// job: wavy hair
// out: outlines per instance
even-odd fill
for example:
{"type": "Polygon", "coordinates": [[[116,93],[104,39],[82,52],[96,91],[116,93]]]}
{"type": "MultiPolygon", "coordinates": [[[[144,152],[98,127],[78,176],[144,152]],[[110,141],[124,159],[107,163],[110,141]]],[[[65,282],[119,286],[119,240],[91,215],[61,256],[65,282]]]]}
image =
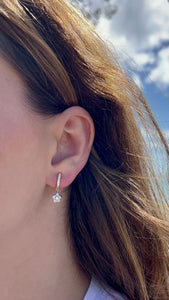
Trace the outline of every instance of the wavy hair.
{"type": "Polygon", "coordinates": [[[160,142],[164,145],[168,158],[169,154],[169,148],[141,92],[129,76],[124,72],[113,53],[98,36],[94,29],[73,6],[64,0],[1,0],[0,7],[0,54],[12,64],[21,74],[28,87],[26,99],[32,109],[39,113],[49,117],[60,112],[73,105],[79,105],[88,111],[93,119],[95,127],[95,139],[88,162],[72,184],[69,204],[68,223],[72,247],[76,254],[77,260],[85,272],[91,276],[95,276],[104,287],[108,286],[119,291],[131,299],[147,300],[151,299],[156,300],[169,299],[169,288],[167,283],[169,268],[169,254],[168,250],[169,234],[169,224],[161,209],[162,203],[165,198],[156,179],[148,152],[146,143],[142,135],[141,126],[148,132],[148,123],[160,138],[160,142]]]}

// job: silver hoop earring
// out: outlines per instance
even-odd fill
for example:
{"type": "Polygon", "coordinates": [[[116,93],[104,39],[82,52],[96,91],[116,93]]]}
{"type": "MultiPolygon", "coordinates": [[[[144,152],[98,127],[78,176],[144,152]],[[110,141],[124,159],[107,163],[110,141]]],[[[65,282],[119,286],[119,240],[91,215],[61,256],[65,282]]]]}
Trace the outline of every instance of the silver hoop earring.
{"type": "Polygon", "coordinates": [[[57,183],[56,190],[56,194],[52,196],[53,202],[55,203],[59,203],[60,202],[62,197],[59,193],[60,183],[61,177],[61,173],[58,173],[57,183]]]}

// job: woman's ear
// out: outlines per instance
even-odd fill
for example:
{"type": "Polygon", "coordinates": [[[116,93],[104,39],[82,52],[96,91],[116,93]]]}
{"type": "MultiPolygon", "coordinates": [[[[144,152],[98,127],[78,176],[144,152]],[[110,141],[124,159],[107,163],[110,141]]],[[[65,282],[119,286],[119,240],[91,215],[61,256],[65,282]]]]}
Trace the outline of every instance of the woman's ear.
{"type": "Polygon", "coordinates": [[[63,112],[55,116],[52,125],[52,133],[53,137],[50,143],[51,150],[50,165],[48,169],[48,173],[46,179],[46,184],[52,187],[56,187],[57,176],[58,172],[62,174],[60,186],[62,188],[69,186],[73,181],[77,175],[84,167],[88,159],[90,153],[94,138],[94,126],[92,118],[86,110],[78,106],[74,106],[67,109],[63,112]]]}

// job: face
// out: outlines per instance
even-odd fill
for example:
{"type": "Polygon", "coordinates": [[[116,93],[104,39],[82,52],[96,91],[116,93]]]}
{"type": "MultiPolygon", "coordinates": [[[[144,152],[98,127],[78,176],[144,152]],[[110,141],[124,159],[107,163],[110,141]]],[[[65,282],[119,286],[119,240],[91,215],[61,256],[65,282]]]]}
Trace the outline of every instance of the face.
{"type": "Polygon", "coordinates": [[[38,115],[32,112],[25,103],[26,103],[25,91],[26,87],[20,75],[14,70],[10,64],[0,57],[0,236],[15,229],[25,222],[27,222],[30,217],[37,209],[40,204],[40,201],[45,184],[46,156],[46,129],[45,122],[40,115],[38,115]]]}

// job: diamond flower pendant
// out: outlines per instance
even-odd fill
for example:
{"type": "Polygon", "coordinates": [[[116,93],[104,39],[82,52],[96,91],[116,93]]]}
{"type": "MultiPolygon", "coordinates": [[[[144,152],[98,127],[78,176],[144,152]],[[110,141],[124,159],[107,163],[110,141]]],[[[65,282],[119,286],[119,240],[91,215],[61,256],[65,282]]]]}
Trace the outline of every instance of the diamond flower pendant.
{"type": "Polygon", "coordinates": [[[58,192],[53,196],[52,195],[53,202],[56,203],[60,202],[62,197],[58,192]]]}

